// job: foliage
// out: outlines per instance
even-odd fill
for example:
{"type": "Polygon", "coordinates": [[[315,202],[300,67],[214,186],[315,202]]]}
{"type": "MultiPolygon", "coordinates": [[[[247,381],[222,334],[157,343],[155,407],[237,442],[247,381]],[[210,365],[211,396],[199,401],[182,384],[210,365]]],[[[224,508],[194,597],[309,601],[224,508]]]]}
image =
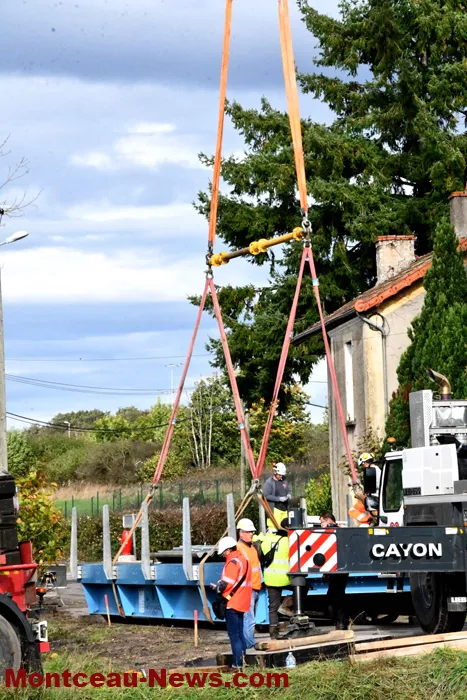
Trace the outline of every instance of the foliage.
{"type": "Polygon", "coordinates": [[[311,470],[319,472],[328,469],[330,464],[329,459],[329,427],[327,422],[320,424],[309,424],[304,427],[304,435],[305,451],[300,461],[311,470]]]}
{"type": "Polygon", "coordinates": [[[426,295],[421,313],[414,321],[408,333],[411,343],[401,357],[397,373],[399,385],[397,393],[392,399],[386,427],[386,435],[395,437],[399,446],[408,446],[410,441],[409,392],[435,387],[426,374],[426,369],[432,369],[445,375],[451,381],[453,397],[459,399],[467,398],[467,299],[467,274],[464,267],[462,254],[457,251],[458,240],[448,220],[441,220],[437,228],[434,246],[432,268],[425,274],[424,283],[426,295]]]}
{"type": "Polygon", "coordinates": [[[56,456],[47,463],[46,469],[47,477],[55,482],[62,484],[77,480],[77,475],[89,451],[89,444],[82,441],[73,441],[67,450],[56,456]]]}
{"type": "MultiPolygon", "coordinates": [[[[338,19],[319,13],[305,0],[298,3],[310,35],[310,53],[317,41],[316,72],[300,76],[301,90],[328,106],[334,120],[328,127],[307,117],[302,120],[307,186],[313,205],[309,213],[312,226],[313,248],[325,310],[328,314],[375,283],[375,237],[388,234],[415,234],[417,255],[430,251],[436,223],[448,207],[448,194],[464,188],[467,145],[465,130],[467,83],[465,68],[467,41],[466,3],[438,0],[416,2],[385,0],[342,0],[338,19]]],[[[301,222],[288,117],[263,98],[260,109],[246,109],[234,102],[228,106],[228,116],[246,144],[241,158],[230,156],[223,161],[222,176],[229,190],[220,197],[217,228],[223,243],[238,249],[254,240],[291,230],[301,222]]],[[[224,287],[219,296],[242,399],[249,405],[262,399],[269,402],[294,289],[301,245],[296,243],[250,259],[254,265],[269,265],[270,283],[264,286],[224,287]]],[[[282,387],[295,383],[297,375],[304,384],[323,349],[319,336],[292,350],[282,387]]],[[[310,278],[306,274],[298,310],[295,331],[302,331],[318,320],[310,278]]],[[[215,351],[215,366],[225,368],[220,342],[211,339],[209,348],[215,351]]],[[[209,214],[210,193],[199,193],[199,212],[209,214]]],[[[281,392],[281,410],[288,397],[281,392]]],[[[203,156],[205,164],[213,160],[203,156]]]]}
{"type": "MultiPolygon", "coordinates": [[[[352,457],[355,468],[360,479],[363,475],[364,466],[358,468],[358,457],[364,452],[368,452],[374,455],[375,461],[381,460],[382,456],[387,450],[385,444],[378,436],[371,424],[368,422],[363,433],[357,441],[356,449],[352,450],[352,457]]],[[[338,466],[340,470],[341,468],[350,478],[351,474],[351,470],[346,456],[342,456],[342,460],[338,466]]]]}
{"type": "MultiPolygon", "coordinates": [[[[179,479],[184,476],[187,470],[187,466],[173,450],[170,450],[168,454],[164,465],[163,472],[164,481],[168,480],[179,479]]],[[[137,472],[138,480],[142,482],[152,482],[153,477],[157,467],[160,455],[160,452],[158,452],[147,459],[140,467],[137,472]]]]}
{"type": "MultiPolygon", "coordinates": [[[[306,411],[306,405],[308,401],[308,396],[297,384],[286,389],[287,401],[287,407],[280,415],[276,415],[272,425],[265,464],[279,461],[288,462],[300,459],[306,453],[306,430],[310,423],[309,415],[306,411]]],[[[270,406],[266,406],[264,398],[252,405],[250,411],[250,438],[255,457],[258,456],[270,406]]]]}
{"type": "Polygon", "coordinates": [[[104,411],[97,409],[93,409],[89,410],[80,410],[75,412],[59,413],[54,416],[50,422],[66,428],[68,423],[70,423],[71,427],[92,428],[95,426],[96,421],[107,415],[104,411]]]}
{"type": "MultiPolygon", "coordinates": [[[[182,512],[181,508],[157,510],[152,506],[149,511],[149,523],[151,551],[168,550],[180,545],[182,541],[182,512]]],[[[217,542],[226,527],[225,505],[200,508],[191,507],[191,531],[193,544],[211,544],[217,542]]],[[[81,561],[102,561],[102,516],[91,517],[87,516],[80,516],[78,526],[78,555],[81,561]]],[[[112,549],[112,554],[115,555],[119,547],[122,530],[122,513],[110,513],[110,525],[112,549]]]]}
{"type": "Polygon", "coordinates": [[[310,478],[305,491],[305,496],[307,504],[307,512],[311,515],[318,515],[324,511],[332,511],[331,475],[329,471],[322,473],[319,477],[310,478]]]}
{"type": "Polygon", "coordinates": [[[59,511],[52,502],[52,489],[55,484],[48,486],[43,475],[39,472],[31,472],[26,476],[16,480],[19,493],[19,512],[17,522],[19,541],[31,540],[33,544],[33,553],[39,564],[46,563],[56,563],[64,557],[68,534],[68,528],[59,511]]]}
{"type": "Polygon", "coordinates": [[[23,431],[9,430],[7,434],[8,471],[16,477],[26,476],[30,471],[35,469],[37,462],[37,455],[34,450],[23,431]]]}

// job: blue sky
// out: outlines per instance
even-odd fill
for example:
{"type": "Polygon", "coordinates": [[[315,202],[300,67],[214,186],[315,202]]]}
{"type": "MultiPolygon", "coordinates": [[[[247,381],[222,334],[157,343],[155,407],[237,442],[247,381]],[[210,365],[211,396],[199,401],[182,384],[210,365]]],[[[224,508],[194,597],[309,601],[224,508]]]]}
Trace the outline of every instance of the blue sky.
{"type": "MultiPolygon", "coordinates": [[[[186,352],[196,310],[185,299],[201,290],[208,223],[191,206],[199,190],[207,187],[212,173],[198,163],[198,152],[213,153],[216,133],[218,89],[224,2],[218,0],[25,0],[2,6],[2,41],[0,45],[0,82],[2,93],[0,140],[8,136],[7,155],[0,159],[0,182],[4,181],[8,168],[24,156],[30,163],[28,176],[0,190],[0,198],[10,199],[26,190],[36,200],[20,219],[3,219],[2,239],[20,228],[31,232],[27,239],[1,249],[2,280],[7,373],[50,381],[118,388],[168,390],[170,386],[169,362],[179,363],[186,352]],[[158,357],[154,360],[116,361],[117,358],[158,357]]],[[[264,94],[278,108],[285,107],[275,1],[267,0],[235,0],[228,97],[255,108],[264,94]]],[[[8,381],[7,410],[47,421],[57,412],[96,407],[113,411],[124,405],[149,406],[152,398],[145,396],[107,396],[56,391],[8,381]]],[[[314,40],[305,30],[294,2],[290,3],[297,65],[303,72],[312,67],[314,40]]],[[[263,282],[267,273],[238,260],[216,272],[217,283],[263,282]]],[[[209,334],[216,335],[213,319],[205,317],[186,386],[212,371],[203,345],[209,334]]],[[[302,98],[302,112],[321,122],[330,118],[326,107],[308,98],[302,98]]],[[[243,142],[227,122],[225,134],[225,153],[242,152],[243,142]]],[[[325,384],[310,384],[313,402],[327,403],[325,384]]],[[[335,2],[315,1],[315,8],[335,12],[335,2]]],[[[326,372],[322,364],[312,379],[322,383],[326,372]]],[[[10,428],[23,426],[10,420],[10,428]]]]}

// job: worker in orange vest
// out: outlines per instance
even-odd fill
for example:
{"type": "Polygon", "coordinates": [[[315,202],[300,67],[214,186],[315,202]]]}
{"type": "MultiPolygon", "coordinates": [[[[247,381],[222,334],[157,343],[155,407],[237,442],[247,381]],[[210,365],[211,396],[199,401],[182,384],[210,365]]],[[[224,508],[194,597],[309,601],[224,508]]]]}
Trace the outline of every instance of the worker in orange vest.
{"type": "Polygon", "coordinates": [[[348,513],[352,518],[356,520],[359,526],[369,527],[373,523],[373,519],[371,515],[367,510],[363,501],[358,498],[356,498],[352,506],[349,510],[348,513]]]}
{"type": "Polygon", "coordinates": [[[262,578],[260,561],[256,545],[253,541],[253,537],[256,530],[254,523],[248,518],[243,518],[238,521],[237,526],[239,533],[239,538],[237,542],[237,547],[245,556],[249,562],[252,574],[252,594],[250,608],[244,615],[244,636],[247,649],[255,646],[255,632],[256,610],[258,599],[262,584],[262,578]]]}
{"type": "Polygon", "coordinates": [[[232,670],[237,671],[241,669],[243,664],[243,657],[246,652],[246,644],[243,631],[244,621],[244,614],[250,610],[252,591],[252,573],[248,560],[238,548],[235,539],[231,537],[223,537],[218,544],[218,555],[225,557],[226,561],[221,578],[216,586],[217,592],[227,599],[225,616],[228,634],[232,650],[232,670]]]}

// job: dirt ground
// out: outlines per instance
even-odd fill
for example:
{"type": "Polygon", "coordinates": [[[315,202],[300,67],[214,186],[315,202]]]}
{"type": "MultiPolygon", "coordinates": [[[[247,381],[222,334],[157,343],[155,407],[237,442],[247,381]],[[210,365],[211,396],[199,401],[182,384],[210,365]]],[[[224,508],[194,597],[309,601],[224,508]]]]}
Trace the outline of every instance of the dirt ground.
{"type": "Polygon", "coordinates": [[[59,606],[54,591],[46,595],[44,603],[49,602],[43,616],[49,622],[49,637],[52,653],[84,653],[100,657],[114,667],[124,670],[146,668],[176,668],[200,659],[215,662],[216,654],[231,650],[225,630],[214,629],[210,627],[199,628],[199,645],[195,649],[193,628],[166,624],[141,625],[113,623],[109,626],[102,616],[89,616],[80,584],[69,582],[68,587],[59,591],[64,607],[59,606]]]}

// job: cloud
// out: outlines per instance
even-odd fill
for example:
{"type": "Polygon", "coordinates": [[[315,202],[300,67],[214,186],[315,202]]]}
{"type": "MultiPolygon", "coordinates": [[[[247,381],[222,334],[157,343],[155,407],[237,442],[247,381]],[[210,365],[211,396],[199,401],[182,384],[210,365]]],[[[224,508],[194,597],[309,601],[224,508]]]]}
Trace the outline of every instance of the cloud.
{"type": "Polygon", "coordinates": [[[194,138],[184,134],[176,134],[176,126],[172,124],[143,122],[128,128],[127,135],[114,142],[108,152],[102,151],[92,151],[85,153],[76,153],[72,155],[70,162],[74,165],[92,167],[102,171],[117,170],[124,167],[139,166],[157,169],[168,164],[191,168],[204,168],[198,157],[201,143],[198,135],[198,145],[194,138]]]}
{"type": "Polygon", "coordinates": [[[112,205],[107,202],[98,203],[94,202],[87,205],[83,204],[70,208],[67,213],[69,219],[97,223],[112,223],[144,222],[155,223],[161,221],[178,219],[182,220],[191,219],[196,216],[194,208],[190,204],[182,203],[174,203],[165,205],[153,206],[124,206],[112,205]]]}
{"type": "MultiPolygon", "coordinates": [[[[129,4],[127,0],[80,0],[76,2],[57,2],[53,0],[23,0],[23,2],[3,2],[2,7],[2,26],[4,30],[0,47],[0,71],[28,75],[74,75],[90,80],[106,80],[129,84],[142,81],[170,85],[203,85],[214,91],[218,89],[224,15],[224,3],[217,0],[140,0],[129,4]]],[[[234,3],[229,87],[265,88],[282,83],[277,12],[276,3],[270,0],[240,1],[234,3]]],[[[294,2],[289,2],[296,60],[301,70],[311,69],[314,42],[301,21],[301,16],[294,2]]],[[[335,14],[337,0],[314,0],[314,9],[335,14]]]]}
{"type": "MultiPolygon", "coordinates": [[[[91,304],[110,302],[118,303],[139,302],[165,302],[186,300],[187,296],[201,293],[204,281],[203,243],[199,247],[199,253],[195,256],[179,250],[174,239],[170,255],[156,247],[147,248],[110,250],[103,252],[80,250],[69,247],[44,247],[16,252],[10,252],[3,270],[3,293],[7,301],[34,305],[43,303],[66,304],[86,303],[91,304]]],[[[219,283],[247,284],[252,278],[251,266],[244,261],[236,261],[236,265],[219,276],[219,283]]],[[[256,282],[263,281],[266,271],[255,271],[254,277],[256,282]]]]}

